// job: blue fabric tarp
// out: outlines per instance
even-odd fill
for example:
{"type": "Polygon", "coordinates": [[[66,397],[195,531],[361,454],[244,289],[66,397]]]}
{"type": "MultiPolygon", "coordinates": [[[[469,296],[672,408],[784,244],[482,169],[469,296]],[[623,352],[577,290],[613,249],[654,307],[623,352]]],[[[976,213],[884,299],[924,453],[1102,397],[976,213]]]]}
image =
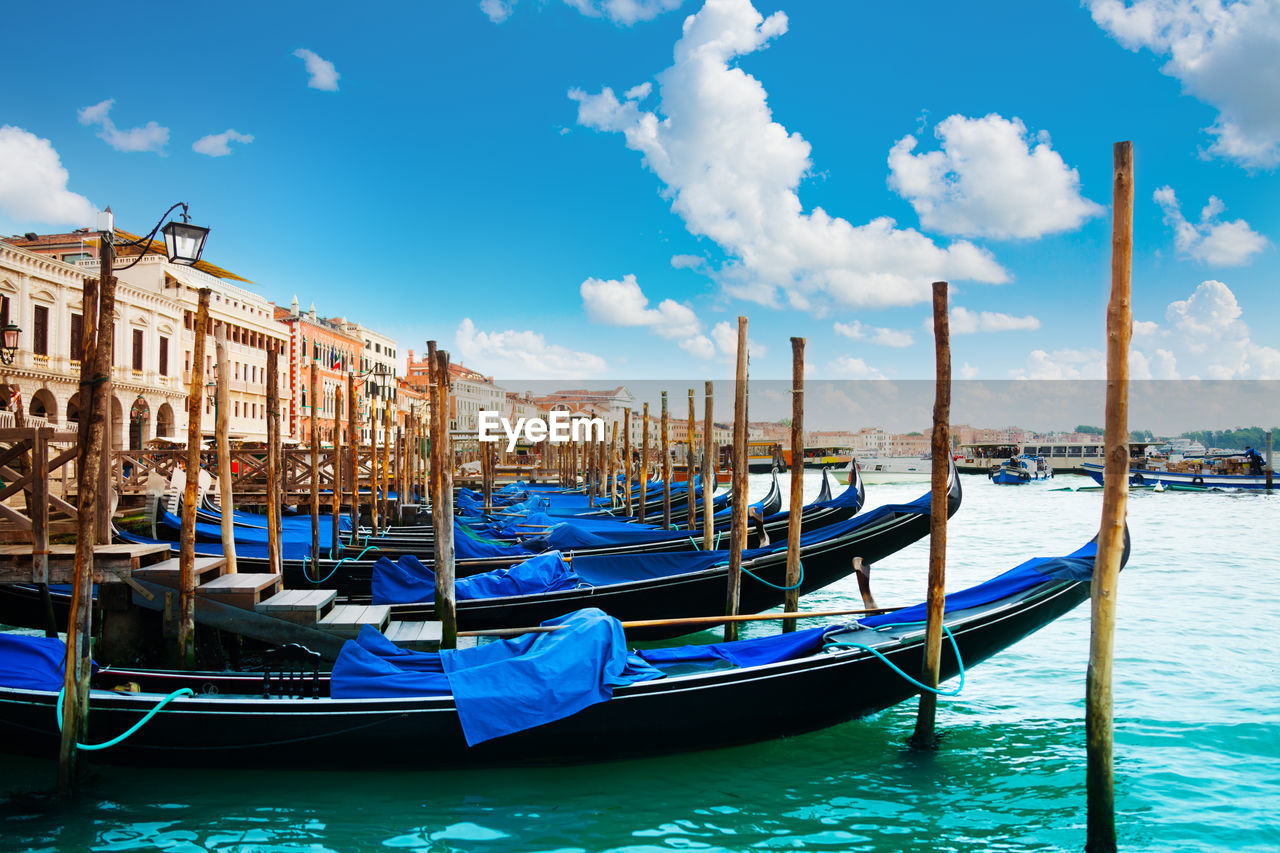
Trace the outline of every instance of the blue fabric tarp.
{"type": "Polygon", "coordinates": [[[64,686],[64,668],[66,648],[61,639],[0,633],[0,686],[19,689],[58,691],[64,686]]]}
{"type": "Polygon", "coordinates": [[[705,663],[725,662],[738,667],[747,667],[789,660],[815,653],[822,648],[825,634],[834,629],[829,626],[788,633],[730,642],[702,645],[694,645],[637,651],[637,655],[647,662],[657,667],[705,663]]]}
{"type": "MultiPolygon", "coordinates": [[[[982,584],[947,595],[944,600],[944,613],[988,604],[1019,593],[1049,581],[1082,581],[1091,579],[1096,555],[1096,541],[1092,541],[1066,557],[1034,558],[982,584]]],[[[860,624],[870,627],[881,625],[925,621],[927,612],[926,604],[922,603],[890,613],[861,619],[860,624]]]]}
{"type": "MultiPolygon", "coordinates": [[[[563,559],[559,551],[548,551],[506,568],[458,579],[455,583],[456,600],[465,600],[536,594],[574,588],[582,582],[577,574],[563,559]]],[[[435,574],[414,557],[407,555],[394,562],[384,556],[376,561],[372,570],[371,590],[373,604],[395,604],[425,602],[434,600],[435,574]]]]}
{"type": "Polygon", "coordinates": [[[345,643],[333,670],[329,689],[335,698],[427,696],[451,693],[469,746],[570,716],[585,708],[611,698],[613,687],[663,677],[663,673],[628,652],[620,623],[594,607],[541,623],[545,626],[563,626],[559,630],[530,634],[473,648],[432,653],[402,653],[367,625],[357,640],[345,643]]]}

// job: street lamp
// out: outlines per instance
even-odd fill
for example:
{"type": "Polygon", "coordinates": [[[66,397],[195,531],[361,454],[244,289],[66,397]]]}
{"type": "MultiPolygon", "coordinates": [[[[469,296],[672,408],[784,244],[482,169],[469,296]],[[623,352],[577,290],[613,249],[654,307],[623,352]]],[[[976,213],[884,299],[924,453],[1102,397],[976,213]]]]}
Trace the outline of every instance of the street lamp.
{"type": "MultiPolygon", "coordinates": [[[[138,256],[131,264],[121,269],[126,270],[136,265],[150,250],[158,233],[162,233],[166,248],[166,256],[171,263],[193,266],[199,261],[209,229],[189,223],[188,208],[186,202],[178,202],[169,208],[146,237],[116,244],[121,247],[142,246],[138,256]],[[165,224],[165,220],[178,207],[182,208],[182,222],[172,220],[165,224]]],[[[106,242],[114,244],[114,215],[108,206],[98,217],[98,230],[106,242]]]]}
{"type": "Polygon", "coordinates": [[[0,361],[5,365],[10,365],[13,363],[18,347],[21,328],[12,322],[5,325],[2,330],[3,340],[3,344],[0,348],[0,361]]]}

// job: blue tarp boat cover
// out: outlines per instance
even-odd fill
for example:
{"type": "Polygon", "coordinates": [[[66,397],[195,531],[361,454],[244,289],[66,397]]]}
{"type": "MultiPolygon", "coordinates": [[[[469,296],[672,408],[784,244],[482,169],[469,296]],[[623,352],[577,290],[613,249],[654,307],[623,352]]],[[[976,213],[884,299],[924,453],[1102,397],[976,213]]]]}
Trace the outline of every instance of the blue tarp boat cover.
{"type": "Polygon", "coordinates": [[[477,647],[433,653],[404,653],[367,625],[356,641],[346,641],[333,669],[329,688],[334,698],[371,698],[452,694],[466,740],[469,746],[567,717],[591,705],[608,700],[616,686],[663,677],[663,673],[627,651],[621,623],[596,608],[588,608],[542,623],[546,626],[564,626],[560,630],[530,634],[477,647]]]}
{"type": "MultiPolygon", "coordinates": [[[[458,579],[455,583],[456,600],[464,600],[536,594],[576,588],[582,581],[558,551],[548,551],[506,568],[458,579]]],[[[435,574],[414,556],[404,555],[396,563],[385,557],[376,561],[372,570],[371,590],[373,604],[395,604],[433,601],[435,588],[435,574]]]]}
{"type": "Polygon", "coordinates": [[[64,642],[57,638],[0,633],[0,686],[21,689],[60,691],[64,684],[64,668],[66,649],[64,642]]]}
{"type": "MultiPolygon", "coordinates": [[[[1096,541],[1092,541],[1068,556],[1034,558],[982,584],[947,595],[944,600],[944,613],[988,604],[1019,593],[1049,581],[1088,581],[1092,576],[1097,550],[1096,541]]],[[[908,608],[859,620],[860,625],[871,627],[887,624],[911,623],[926,620],[926,604],[922,603],[908,608]]]]}

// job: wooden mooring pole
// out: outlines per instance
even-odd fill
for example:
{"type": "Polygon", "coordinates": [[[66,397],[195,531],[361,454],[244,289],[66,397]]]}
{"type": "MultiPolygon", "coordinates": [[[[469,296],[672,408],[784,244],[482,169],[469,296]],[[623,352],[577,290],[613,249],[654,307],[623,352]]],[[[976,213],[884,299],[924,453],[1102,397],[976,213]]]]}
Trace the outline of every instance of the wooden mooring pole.
{"type": "MultiPolygon", "coordinates": [[[[804,354],[806,339],[801,337],[792,337],[793,371],[791,441],[790,496],[787,540],[788,544],[787,553],[784,605],[785,612],[796,612],[799,608],[799,588],[801,569],[799,546],[803,508],[804,444],[803,430],[804,416],[804,354]]],[[[785,619],[782,624],[782,632],[796,631],[797,619],[785,619]]]]}
{"type": "Polygon", "coordinates": [[[439,472],[438,499],[433,508],[436,585],[435,603],[436,613],[442,624],[441,648],[448,649],[456,648],[457,637],[455,578],[453,495],[453,461],[450,443],[448,411],[449,405],[448,352],[437,351],[436,376],[437,385],[435,399],[438,404],[436,419],[436,432],[433,438],[434,456],[433,460],[439,472]]]}
{"type": "Polygon", "coordinates": [[[622,465],[624,497],[624,515],[628,517],[632,516],[632,468],[630,434],[631,409],[624,409],[623,444],[623,461],[622,465]]]}
{"type": "Polygon", "coordinates": [[[349,476],[351,496],[349,506],[349,512],[351,531],[351,543],[353,547],[357,544],[357,538],[359,526],[359,490],[360,486],[359,465],[359,449],[360,441],[357,418],[358,406],[354,371],[349,371],[347,375],[347,440],[349,444],[347,469],[349,476]]]}
{"type": "Polygon", "coordinates": [[[281,488],[280,483],[281,447],[279,402],[278,353],[273,341],[267,348],[266,382],[267,410],[267,507],[269,572],[283,573],[281,537],[281,488]]]}
{"type": "Polygon", "coordinates": [[[217,386],[215,390],[215,439],[218,462],[219,498],[221,509],[220,529],[223,554],[226,560],[226,574],[237,574],[234,528],[234,510],[229,431],[231,366],[227,352],[227,328],[225,323],[218,323],[215,329],[215,354],[217,373],[217,386]]]}
{"type": "Polygon", "coordinates": [[[641,455],[639,480],[640,486],[638,517],[641,523],[645,523],[647,496],[647,489],[650,466],[650,424],[649,405],[646,401],[643,405],[643,417],[641,431],[641,455]]]}
{"type": "Polygon", "coordinates": [[[1134,180],[1132,142],[1117,142],[1113,149],[1112,287],[1107,312],[1107,373],[1104,448],[1105,458],[1102,516],[1091,588],[1091,638],[1086,690],[1087,805],[1086,852],[1109,853],[1117,849],[1114,806],[1112,677],[1117,586],[1124,546],[1128,483],[1129,455],[1127,419],[1129,370],[1128,359],[1132,328],[1130,293],[1133,231],[1134,180]]]}
{"type": "Polygon", "coordinates": [[[1266,489],[1269,493],[1273,488],[1273,444],[1272,431],[1268,430],[1265,437],[1266,485],[1266,489]]]}
{"type": "Polygon", "coordinates": [[[195,592],[197,581],[194,569],[197,490],[201,468],[202,414],[205,403],[205,371],[206,339],[208,335],[210,288],[199,288],[195,324],[191,373],[187,403],[188,419],[188,437],[186,457],[185,486],[182,500],[179,565],[180,586],[177,640],[178,666],[190,669],[195,667],[195,592]]]}
{"type": "Polygon", "coordinates": [[[703,483],[703,550],[712,550],[714,533],[714,492],[718,483],[716,452],[713,440],[713,411],[714,401],[713,382],[706,380],[704,388],[703,456],[701,468],[703,483]]]}
{"type": "Polygon", "coordinates": [[[78,427],[77,486],[77,534],[72,597],[69,608],[64,667],[64,698],[59,759],[58,790],[60,796],[66,798],[78,794],[81,766],[78,761],[78,743],[83,741],[88,721],[89,679],[92,671],[91,656],[94,553],[97,491],[104,429],[103,404],[109,404],[98,378],[109,375],[111,367],[111,351],[103,347],[99,335],[100,317],[105,315],[111,323],[115,293],[114,255],[111,232],[100,232],[100,280],[88,279],[83,284],[80,388],[82,413],[78,427]]]}
{"type": "Polygon", "coordinates": [[[687,517],[686,528],[692,532],[697,528],[697,506],[695,482],[696,414],[696,406],[694,394],[694,389],[690,388],[688,392],[688,408],[685,464],[687,501],[687,517]]]}
{"type": "MultiPolygon", "coordinates": [[[[738,316],[738,324],[732,484],[733,482],[730,541],[730,554],[725,614],[731,616],[738,615],[740,599],[742,551],[745,546],[748,484],[747,472],[747,439],[748,323],[746,316],[738,316]]],[[[731,621],[725,624],[725,641],[737,640],[738,635],[737,623],[731,621]]]]}
{"type": "Polygon", "coordinates": [[[662,458],[663,495],[662,508],[663,516],[662,525],[664,529],[671,529],[671,465],[669,439],[670,431],[670,422],[668,406],[668,393],[664,390],[661,394],[661,422],[660,451],[662,458]]]}
{"type": "Polygon", "coordinates": [[[310,389],[309,393],[310,413],[309,429],[310,433],[310,507],[312,542],[311,553],[313,567],[317,565],[320,551],[319,528],[319,456],[320,450],[319,427],[320,386],[319,379],[318,360],[314,359],[310,363],[310,389]]]}
{"type": "Polygon", "coordinates": [[[339,559],[342,551],[340,536],[340,519],[343,485],[342,460],[341,414],[343,403],[342,386],[336,385],[334,389],[334,402],[332,432],[332,449],[330,458],[332,470],[331,519],[332,520],[331,543],[331,559],[339,559]]]}
{"type": "MultiPolygon", "coordinates": [[[[925,652],[921,682],[933,689],[938,686],[940,674],[942,631],[944,611],[947,519],[947,482],[950,465],[949,419],[950,407],[951,365],[949,339],[948,282],[940,281],[932,284],[933,320],[935,343],[935,400],[931,438],[931,485],[929,567],[927,590],[925,652]]],[[[923,690],[920,695],[916,724],[910,743],[916,749],[934,749],[937,745],[935,730],[937,695],[930,690],[923,690]]]]}

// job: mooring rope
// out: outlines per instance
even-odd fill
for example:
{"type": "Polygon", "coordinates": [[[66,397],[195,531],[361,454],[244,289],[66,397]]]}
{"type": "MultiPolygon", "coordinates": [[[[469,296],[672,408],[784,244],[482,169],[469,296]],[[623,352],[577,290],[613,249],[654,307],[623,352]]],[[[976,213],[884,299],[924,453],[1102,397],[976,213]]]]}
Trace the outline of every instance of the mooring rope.
{"type": "MultiPolygon", "coordinates": [[[[167,695],[140,720],[122,734],[105,742],[98,744],[87,744],[76,742],[75,746],[80,750],[91,751],[107,749],[122,742],[135,733],[166,705],[173,700],[181,696],[195,696],[194,691],[190,688],[183,687],[167,695]]],[[[65,687],[59,690],[56,706],[57,721],[59,732],[63,727],[63,706],[65,687]]]]}
{"type": "MultiPolygon", "coordinates": [[[[950,629],[943,623],[942,628],[952,646],[959,670],[959,683],[954,690],[945,691],[927,685],[910,676],[877,650],[867,645],[853,641],[836,641],[825,644],[827,648],[838,647],[846,647],[859,648],[869,652],[882,661],[904,679],[916,687],[939,696],[949,697],[959,695],[965,683],[965,668],[956,642],[950,629]]],[[[927,623],[917,622],[877,625],[874,630],[898,627],[907,627],[927,623]]]]}

